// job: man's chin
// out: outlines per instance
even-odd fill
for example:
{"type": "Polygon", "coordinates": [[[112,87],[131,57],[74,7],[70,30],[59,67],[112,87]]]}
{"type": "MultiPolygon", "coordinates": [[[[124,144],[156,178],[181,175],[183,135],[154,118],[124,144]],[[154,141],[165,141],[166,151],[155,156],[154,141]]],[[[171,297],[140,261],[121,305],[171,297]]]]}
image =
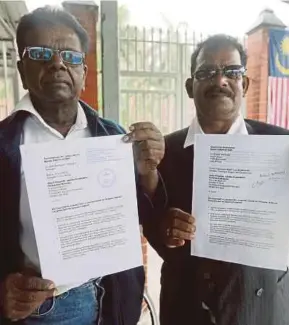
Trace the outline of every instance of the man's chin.
{"type": "Polygon", "coordinates": [[[207,109],[206,110],[206,114],[210,119],[214,119],[225,118],[226,119],[236,114],[236,108],[233,104],[232,101],[217,101],[215,102],[211,102],[207,109]]]}
{"type": "Polygon", "coordinates": [[[59,92],[55,92],[48,94],[50,93],[45,94],[45,100],[49,101],[47,102],[57,103],[64,102],[68,102],[76,98],[70,94],[59,92]]]}

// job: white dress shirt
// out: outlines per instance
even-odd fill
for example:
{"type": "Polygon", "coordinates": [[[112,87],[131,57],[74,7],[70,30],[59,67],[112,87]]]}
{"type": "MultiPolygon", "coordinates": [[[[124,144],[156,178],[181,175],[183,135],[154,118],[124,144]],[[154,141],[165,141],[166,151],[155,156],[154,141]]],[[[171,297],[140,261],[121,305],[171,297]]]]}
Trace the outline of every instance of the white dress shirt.
{"type": "MultiPolygon", "coordinates": [[[[204,134],[204,133],[198,121],[197,117],[195,117],[192,122],[189,128],[184,144],[184,148],[194,145],[195,141],[195,135],[198,134],[204,134]]],[[[242,115],[240,114],[232,125],[227,133],[228,134],[233,134],[248,135],[248,133],[244,119],[242,115]]]]}
{"type": "MultiPolygon", "coordinates": [[[[188,131],[184,144],[184,148],[186,148],[195,144],[195,138],[196,134],[204,134],[204,133],[199,123],[197,116],[193,119],[193,120],[188,130],[188,131]]],[[[248,135],[248,133],[244,119],[242,115],[240,114],[232,125],[227,133],[227,134],[242,135],[248,135]]],[[[202,308],[206,310],[209,314],[211,321],[211,325],[216,325],[216,320],[213,314],[207,305],[203,302],[202,303],[202,308]]]]}
{"type": "MultiPolygon", "coordinates": [[[[28,111],[30,114],[24,123],[21,138],[21,144],[38,143],[52,141],[59,141],[69,139],[86,138],[91,136],[90,130],[89,130],[85,114],[81,106],[79,105],[75,124],[72,126],[66,137],[48,125],[34,108],[28,93],[20,101],[15,108],[12,113],[19,111],[28,111]]],[[[27,266],[30,266],[39,271],[40,271],[40,265],[38,252],[33,225],[32,220],[26,186],[24,173],[21,165],[21,182],[20,205],[20,221],[21,225],[20,242],[23,253],[24,253],[27,266]]],[[[78,283],[67,286],[57,288],[57,294],[63,293],[74,287],[81,285],[82,283],[78,283]]]]}

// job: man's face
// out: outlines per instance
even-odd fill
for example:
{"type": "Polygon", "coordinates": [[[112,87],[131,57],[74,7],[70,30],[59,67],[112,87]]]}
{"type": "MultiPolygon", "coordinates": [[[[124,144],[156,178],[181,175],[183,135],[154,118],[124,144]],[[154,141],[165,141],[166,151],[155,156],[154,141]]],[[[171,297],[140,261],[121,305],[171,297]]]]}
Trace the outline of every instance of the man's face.
{"type": "MultiPolygon", "coordinates": [[[[75,99],[78,99],[85,84],[87,69],[84,63],[75,65],[64,62],[58,52],[54,52],[52,57],[49,61],[39,60],[33,60],[29,57],[29,53],[26,52],[23,58],[18,63],[18,69],[21,76],[24,89],[27,89],[33,97],[41,101],[58,102],[63,102],[75,99]]],[[[72,30],[64,26],[54,26],[56,27],[38,28],[30,31],[26,34],[25,43],[26,47],[41,47],[56,50],[71,50],[77,52],[82,53],[82,49],[80,41],[76,33],[72,30]]],[[[35,56],[39,56],[38,52],[35,56]]]]}
{"type": "Polygon", "coordinates": [[[220,50],[215,51],[203,49],[199,53],[196,64],[196,69],[193,77],[187,81],[187,90],[190,97],[194,99],[198,117],[208,121],[225,120],[232,120],[238,115],[241,106],[242,98],[247,90],[248,86],[248,79],[243,75],[245,70],[241,63],[240,53],[234,47],[226,47],[220,50]]]}

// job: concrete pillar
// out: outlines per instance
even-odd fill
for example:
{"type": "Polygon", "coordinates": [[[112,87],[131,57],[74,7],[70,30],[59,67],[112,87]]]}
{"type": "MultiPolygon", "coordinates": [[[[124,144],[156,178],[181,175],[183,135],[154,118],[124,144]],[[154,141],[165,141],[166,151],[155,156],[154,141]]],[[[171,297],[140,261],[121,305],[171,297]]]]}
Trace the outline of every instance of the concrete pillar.
{"type": "Polygon", "coordinates": [[[101,1],[101,24],[102,46],[102,73],[103,103],[103,111],[104,117],[119,122],[119,51],[118,22],[118,5],[117,1],[101,1]]]}
{"type": "Polygon", "coordinates": [[[248,35],[247,44],[248,63],[247,64],[248,76],[250,79],[250,85],[246,100],[247,118],[254,119],[266,122],[267,120],[268,94],[269,59],[269,45],[268,47],[269,37],[268,32],[269,28],[285,28],[286,26],[274,13],[272,9],[265,9],[260,14],[257,21],[247,34],[248,35]]]}
{"type": "Polygon", "coordinates": [[[90,46],[89,51],[86,57],[86,63],[88,67],[88,73],[87,77],[85,90],[82,94],[81,99],[94,108],[98,110],[98,96],[97,73],[98,73],[97,66],[97,32],[98,10],[98,6],[92,1],[87,1],[83,2],[79,1],[66,1],[62,3],[64,8],[77,18],[80,23],[86,30],[89,36],[90,46]]]}

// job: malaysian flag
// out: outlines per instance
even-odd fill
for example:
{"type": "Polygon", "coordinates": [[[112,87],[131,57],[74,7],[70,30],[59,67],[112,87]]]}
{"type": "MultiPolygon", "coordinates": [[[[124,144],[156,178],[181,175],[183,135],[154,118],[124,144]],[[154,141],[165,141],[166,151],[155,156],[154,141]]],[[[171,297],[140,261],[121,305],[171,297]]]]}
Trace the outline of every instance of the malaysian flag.
{"type": "Polygon", "coordinates": [[[269,71],[268,94],[268,110],[267,119],[268,123],[289,129],[289,31],[283,30],[269,30],[269,71]]]}

